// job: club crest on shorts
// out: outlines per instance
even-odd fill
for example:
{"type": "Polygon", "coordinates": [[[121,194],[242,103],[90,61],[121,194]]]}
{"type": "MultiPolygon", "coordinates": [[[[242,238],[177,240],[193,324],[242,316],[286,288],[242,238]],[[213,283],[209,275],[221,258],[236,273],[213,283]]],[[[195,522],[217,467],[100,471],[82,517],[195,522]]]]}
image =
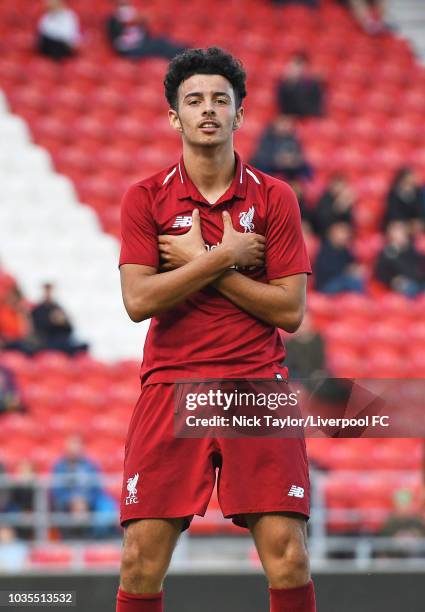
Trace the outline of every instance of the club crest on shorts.
{"type": "Polygon", "coordinates": [[[247,212],[243,212],[239,213],[239,216],[240,224],[244,229],[245,233],[254,231],[254,226],[253,219],[255,211],[255,210],[254,206],[251,206],[248,210],[247,212]]]}
{"type": "Polygon", "coordinates": [[[137,489],[136,486],[138,482],[139,477],[139,473],[137,473],[132,477],[128,478],[127,483],[127,487],[128,495],[125,502],[127,506],[128,505],[138,503],[137,493],[137,489]]]}

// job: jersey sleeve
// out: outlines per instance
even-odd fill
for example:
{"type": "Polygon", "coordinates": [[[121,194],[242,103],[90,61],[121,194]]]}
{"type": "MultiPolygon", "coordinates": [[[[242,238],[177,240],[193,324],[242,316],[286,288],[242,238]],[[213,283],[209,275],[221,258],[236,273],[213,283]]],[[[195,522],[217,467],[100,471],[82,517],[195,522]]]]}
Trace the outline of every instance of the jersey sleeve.
{"type": "Polygon", "coordinates": [[[268,281],[270,280],[301,273],[311,274],[311,266],[302,232],[300,208],[295,193],[287,184],[283,183],[273,185],[270,189],[268,200],[266,239],[266,268],[268,281]]]}
{"type": "Polygon", "coordinates": [[[134,185],[128,189],[123,198],[121,205],[121,232],[122,238],[119,265],[128,264],[136,264],[150,266],[158,268],[159,264],[159,258],[157,232],[156,226],[152,214],[148,194],[142,186],[134,185]]]}

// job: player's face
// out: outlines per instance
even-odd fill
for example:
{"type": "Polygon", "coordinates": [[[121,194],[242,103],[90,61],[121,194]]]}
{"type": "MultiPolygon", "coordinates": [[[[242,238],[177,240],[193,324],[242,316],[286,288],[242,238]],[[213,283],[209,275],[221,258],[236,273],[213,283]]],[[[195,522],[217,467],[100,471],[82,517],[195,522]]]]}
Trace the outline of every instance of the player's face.
{"type": "Polygon", "coordinates": [[[232,86],[228,80],[220,75],[201,75],[194,75],[181,83],[178,92],[178,105],[177,110],[170,109],[169,114],[170,123],[177,131],[181,132],[183,139],[189,144],[196,146],[214,147],[227,142],[232,139],[233,131],[239,128],[242,122],[243,114],[243,108],[236,109],[235,95],[232,86]]]}

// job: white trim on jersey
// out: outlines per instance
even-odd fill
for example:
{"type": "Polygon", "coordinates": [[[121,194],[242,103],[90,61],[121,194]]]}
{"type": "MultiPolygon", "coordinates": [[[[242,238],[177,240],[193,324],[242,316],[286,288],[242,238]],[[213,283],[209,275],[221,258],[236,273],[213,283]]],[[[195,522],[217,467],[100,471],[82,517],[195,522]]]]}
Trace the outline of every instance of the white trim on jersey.
{"type": "Polygon", "coordinates": [[[177,165],[165,178],[162,184],[163,185],[173,176],[177,169],[177,165]]]}
{"type": "Polygon", "coordinates": [[[180,164],[179,162],[178,167],[181,181],[181,183],[185,183],[184,182],[181,170],[180,164]]]}
{"type": "Polygon", "coordinates": [[[247,168],[246,167],[246,172],[254,179],[257,184],[260,184],[260,180],[258,178],[252,171],[247,168]]]}

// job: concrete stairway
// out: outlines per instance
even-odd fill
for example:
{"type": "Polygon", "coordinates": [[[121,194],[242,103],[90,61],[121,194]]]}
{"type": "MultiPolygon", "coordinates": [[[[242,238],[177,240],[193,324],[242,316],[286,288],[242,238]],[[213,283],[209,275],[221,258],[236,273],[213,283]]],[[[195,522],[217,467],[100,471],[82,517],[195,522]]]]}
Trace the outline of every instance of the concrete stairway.
{"type": "Polygon", "coordinates": [[[388,21],[396,26],[399,34],[410,41],[419,59],[425,61],[425,0],[388,0],[388,21]]]}

